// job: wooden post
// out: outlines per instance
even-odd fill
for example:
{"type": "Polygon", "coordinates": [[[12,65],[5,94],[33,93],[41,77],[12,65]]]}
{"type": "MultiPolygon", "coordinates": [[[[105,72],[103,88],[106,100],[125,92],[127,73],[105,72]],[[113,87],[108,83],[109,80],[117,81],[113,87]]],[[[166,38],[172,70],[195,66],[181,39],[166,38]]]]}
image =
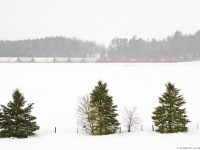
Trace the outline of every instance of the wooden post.
{"type": "Polygon", "coordinates": [[[79,132],[77,127],[77,134],[79,132]]]}
{"type": "Polygon", "coordinates": [[[141,131],[143,131],[143,125],[141,125],[141,131]]]}
{"type": "Polygon", "coordinates": [[[119,129],[119,133],[121,133],[121,126],[119,129]]]}
{"type": "Polygon", "coordinates": [[[56,128],[55,126],[54,132],[56,133],[56,128]]]}
{"type": "Polygon", "coordinates": [[[131,128],[129,124],[128,128],[128,132],[131,132],[131,128]]]}
{"type": "Polygon", "coordinates": [[[198,129],[198,122],[197,124],[197,131],[198,129]]]}
{"type": "Polygon", "coordinates": [[[152,125],[152,131],[154,131],[154,125],[152,125]]]}

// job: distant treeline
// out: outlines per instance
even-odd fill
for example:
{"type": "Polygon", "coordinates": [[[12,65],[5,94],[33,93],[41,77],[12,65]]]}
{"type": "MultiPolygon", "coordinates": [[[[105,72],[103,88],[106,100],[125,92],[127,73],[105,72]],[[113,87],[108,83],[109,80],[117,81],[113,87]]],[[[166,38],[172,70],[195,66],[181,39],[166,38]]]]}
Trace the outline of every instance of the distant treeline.
{"type": "Polygon", "coordinates": [[[90,56],[94,54],[99,53],[102,51],[105,51],[105,47],[101,45],[97,45],[95,42],[89,41],[83,41],[75,38],[55,37],[47,37],[45,38],[29,40],[8,41],[0,41],[0,57],[83,57],[90,56]]]}
{"type": "Polygon", "coordinates": [[[101,45],[91,41],[85,41],[74,38],[56,37],[50,37],[39,39],[28,40],[10,41],[0,41],[0,57],[94,57],[98,55],[95,54],[100,54],[97,56],[105,57],[113,57],[111,58],[120,57],[126,57],[149,58],[172,57],[176,57],[178,61],[182,61],[199,60],[200,58],[200,31],[199,31],[192,35],[184,35],[179,31],[175,31],[174,35],[170,36],[165,39],[161,40],[154,40],[156,39],[148,40],[144,40],[135,36],[130,39],[124,38],[117,38],[112,39],[109,46],[101,45]]]}
{"type": "Polygon", "coordinates": [[[108,48],[109,49],[108,56],[111,57],[128,57],[149,58],[171,57],[175,57],[180,61],[187,61],[200,59],[200,31],[197,32],[193,35],[183,35],[180,31],[176,31],[174,35],[162,40],[157,40],[153,39],[149,41],[144,40],[140,38],[139,39],[134,36],[134,37],[130,39],[122,38],[116,38],[111,41],[111,43],[108,48]]]}

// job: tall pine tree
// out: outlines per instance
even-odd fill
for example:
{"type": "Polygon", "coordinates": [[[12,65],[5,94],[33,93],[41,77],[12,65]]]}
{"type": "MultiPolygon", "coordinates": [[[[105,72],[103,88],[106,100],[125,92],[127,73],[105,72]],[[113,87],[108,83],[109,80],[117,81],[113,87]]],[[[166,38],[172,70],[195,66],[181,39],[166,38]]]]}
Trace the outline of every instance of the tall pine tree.
{"type": "Polygon", "coordinates": [[[119,127],[120,124],[117,119],[118,114],[116,113],[117,109],[117,106],[113,104],[113,98],[110,96],[108,94],[107,84],[102,82],[103,81],[99,81],[97,86],[95,87],[90,95],[91,100],[90,101],[90,105],[91,109],[90,116],[89,118],[93,125],[92,134],[95,135],[103,135],[112,134],[116,132],[119,127]]]}
{"type": "Polygon", "coordinates": [[[168,133],[183,132],[187,132],[188,130],[187,126],[186,125],[190,122],[187,118],[186,111],[186,109],[181,107],[186,103],[182,95],[178,94],[180,93],[180,90],[175,87],[175,85],[169,82],[165,85],[166,87],[166,91],[159,99],[160,106],[156,107],[154,112],[152,118],[156,126],[158,127],[156,131],[162,133],[168,133]]]}
{"type": "Polygon", "coordinates": [[[29,136],[34,134],[34,131],[38,130],[39,128],[36,123],[35,121],[36,119],[37,118],[31,115],[30,116],[31,111],[33,108],[33,103],[30,104],[29,103],[27,107],[25,107],[26,100],[25,102],[24,96],[20,93],[18,89],[16,90],[15,90],[12,96],[13,97],[13,101],[11,101],[6,105],[8,106],[1,105],[2,109],[2,110],[0,113],[0,137],[9,137],[26,138],[29,136]]]}

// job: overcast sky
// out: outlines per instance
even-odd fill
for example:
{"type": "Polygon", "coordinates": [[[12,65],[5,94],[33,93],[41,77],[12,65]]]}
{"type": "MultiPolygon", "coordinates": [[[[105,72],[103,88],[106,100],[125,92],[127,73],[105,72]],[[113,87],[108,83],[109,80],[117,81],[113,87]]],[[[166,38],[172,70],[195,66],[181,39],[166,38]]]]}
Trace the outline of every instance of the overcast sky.
{"type": "Polygon", "coordinates": [[[200,30],[200,0],[0,0],[0,40],[9,40],[28,39],[39,38],[49,36],[57,36],[76,37],[85,40],[92,40],[102,44],[108,44],[110,40],[115,37],[121,37],[130,38],[134,35],[146,39],[153,39],[151,38],[161,39],[173,34],[175,31],[180,30],[185,34],[194,33],[198,30],[200,30]]]}

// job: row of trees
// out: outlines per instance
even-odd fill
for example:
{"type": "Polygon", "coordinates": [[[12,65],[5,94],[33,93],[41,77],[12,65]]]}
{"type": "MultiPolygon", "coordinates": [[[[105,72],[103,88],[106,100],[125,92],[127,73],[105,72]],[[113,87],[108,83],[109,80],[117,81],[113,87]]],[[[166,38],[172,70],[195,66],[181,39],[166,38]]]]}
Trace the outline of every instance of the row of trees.
{"type": "Polygon", "coordinates": [[[47,38],[35,39],[31,40],[31,39],[26,40],[10,41],[0,41],[0,57],[84,57],[88,56],[88,57],[106,50],[104,46],[91,41],[85,41],[74,38],[56,37],[45,37],[47,38]]]}
{"type": "Polygon", "coordinates": [[[101,57],[129,57],[148,58],[171,57],[176,57],[180,61],[187,61],[200,59],[200,30],[193,35],[183,35],[180,31],[176,31],[173,36],[169,36],[165,39],[161,40],[151,39],[153,40],[145,40],[141,38],[134,36],[130,39],[117,37],[111,40],[110,44],[106,49],[106,45],[101,45],[91,41],[85,41],[74,38],[56,37],[50,37],[39,39],[30,40],[8,41],[0,41],[0,56],[3,57],[86,57],[90,57],[95,56],[96,53],[101,54],[101,57]]]}
{"type": "MultiPolygon", "coordinates": [[[[94,135],[98,135],[111,134],[116,132],[119,128],[120,123],[117,119],[118,114],[117,113],[117,106],[113,104],[113,98],[110,96],[108,94],[107,84],[102,82],[103,81],[99,81],[97,85],[91,93],[86,95],[79,98],[77,112],[77,123],[79,127],[80,128],[94,135]]],[[[127,129],[128,132],[131,132],[131,129],[135,127],[140,123],[140,119],[138,116],[136,112],[137,107],[133,107],[129,109],[125,107],[122,113],[123,113],[123,124],[127,129]]]]}
{"type": "MultiPolygon", "coordinates": [[[[113,102],[113,97],[108,95],[107,83],[103,83],[102,81],[99,81],[96,87],[91,91],[90,95],[86,95],[80,98],[79,101],[77,110],[78,122],[79,127],[87,131],[93,135],[103,135],[112,134],[116,132],[119,128],[120,123],[117,118],[117,106],[113,102]]],[[[23,96],[18,89],[14,91],[13,96],[13,101],[8,102],[7,106],[1,105],[0,114],[0,137],[9,137],[26,138],[31,135],[40,128],[39,127],[36,122],[36,117],[30,114],[34,104],[33,103],[29,104],[25,107],[26,102],[23,96]]],[[[166,84],[166,91],[159,99],[160,105],[154,109],[152,118],[154,123],[157,128],[156,131],[163,133],[188,132],[188,129],[186,125],[190,122],[187,118],[186,109],[181,107],[186,103],[182,95],[179,94],[180,90],[175,87],[175,85],[170,82],[166,84]]],[[[131,129],[136,125],[140,123],[140,120],[136,112],[136,106],[131,109],[125,108],[123,114],[123,123],[125,127],[127,127],[128,132],[131,132],[131,129]]]]}
{"type": "MultiPolygon", "coordinates": [[[[111,134],[116,132],[119,128],[120,123],[117,119],[118,114],[116,113],[117,109],[117,106],[113,104],[112,97],[108,95],[107,83],[102,83],[102,81],[99,81],[98,84],[92,92],[88,95],[83,96],[79,100],[79,104],[77,109],[78,123],[77,121],[79,127],[85,130],[93,135],[98,135],[111,134]]],[[[186,103],[182,95],[179,94],[180,90],[175,87],[175,85],[170,82],[166,84],[166,91],[159,99],[160,104],[153,112],[152,118],[154,123],[157,128],[156,131],[162,133],[188,132],[187,124],[191,121],[187,120],[186,109],[181,107],[186,103]]],[[[123,112],[123,123],[129,133],[133,127],[140,123],[140,120],[136,112],[136,106],[131,109],[125,108],[123,112]]]]}
{"type": "Polygon", "coordinates": [[[174,35],[170,36],[165,39],[161,40],[151,39],[153,40],[144,40],[135,36],[134,37],[130,39],[124,38],[113,38],[108,48],[108,56],[111,57],[129,57],[148,58],[171,57],[173,57],[178,58],[176,59],[180,61],[184,61],[199,60],[200,58],[200,43],[199,45],[200,39],[200,31],[197,32],[193,35],[184,35],[179,31],[175,31],[174,35]]]}

